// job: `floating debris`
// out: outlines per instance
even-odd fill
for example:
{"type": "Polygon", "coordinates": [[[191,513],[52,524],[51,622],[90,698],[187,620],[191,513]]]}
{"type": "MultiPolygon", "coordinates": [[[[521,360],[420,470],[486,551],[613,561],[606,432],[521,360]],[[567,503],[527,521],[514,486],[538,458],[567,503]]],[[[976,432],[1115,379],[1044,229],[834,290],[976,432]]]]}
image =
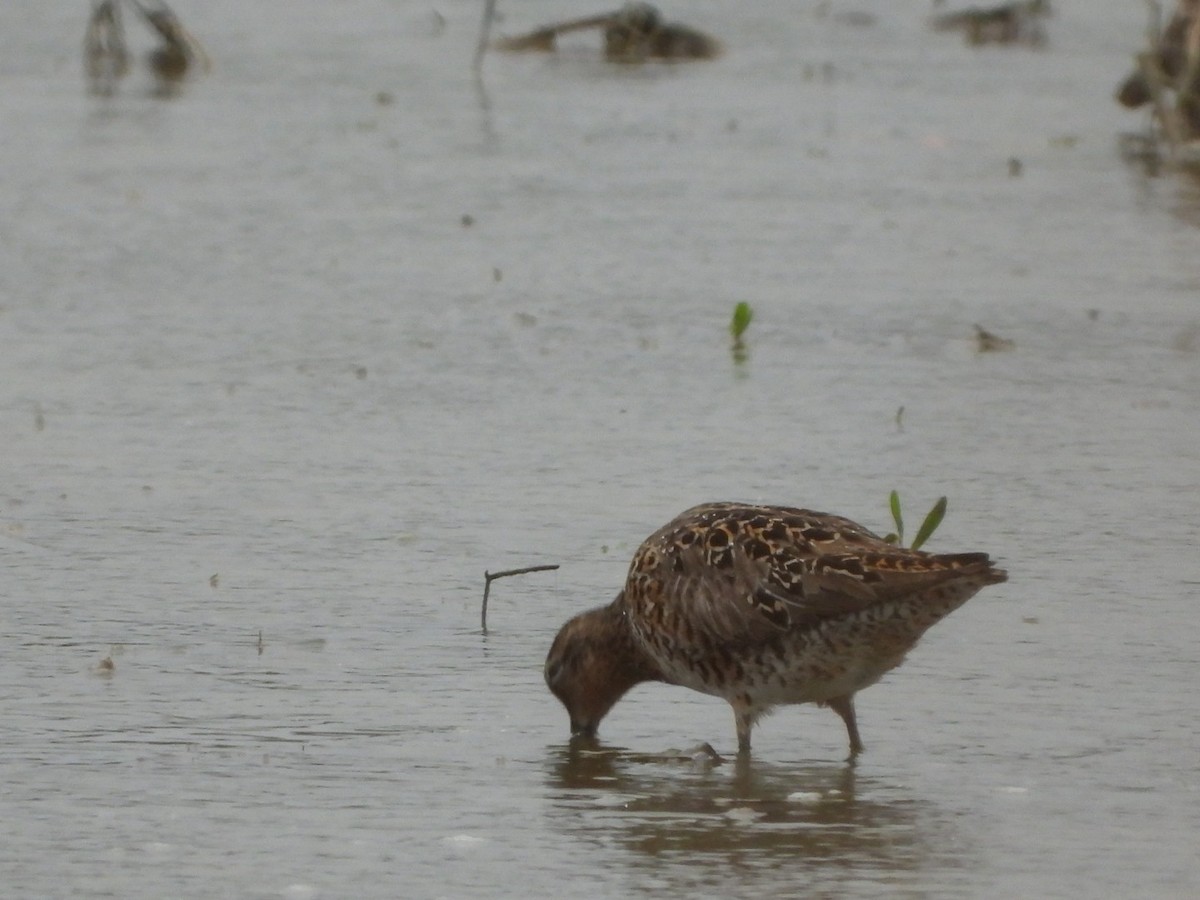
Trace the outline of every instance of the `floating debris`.
{"type": "Polygon", "coordinates": [[[624,761],[642,764],[685,764],[701,771],[725,764],[727,760],[723,757],[706,741],[684,750],[673,748],[655,753],[622,752],[621,757],[624,761]]]}
{"type": "MultiPolygon", "coordinates": [[[[1127,108],[1152,107],[1152,133],[1147,143],[1155,149],[1164,137],[1172,160],[1183,164],[1200,165],[1200,0],[1178,0],[1177,8],[1165,28],[1160,28],[1161,9],[1158,3],[1150,2],[1151,19],[1148,31],[1148,49],[1136,55],[1136,68],[1117,88],[1115,99],[1127,108]]],[[[1152,156],[1147,150],[1142,155],[1152,156]]]]}
{"type": "Polygon", "coordinates": [[[111,655],[104,657],[98,664],[96,670],[98,675],[111,675],[115,673],[115,665],[111,655]]]}
{"type": "Polygon", "coordinates": [[[977,348],[979,352],[995,352],[1013,350],[1016,344],[1013,340],[1000,337],[975,324],[977,348]]]}
{"type": "Polygon", "coordinates": [[[498,50],[514,53],[529,52],[553,52],[557,50],[557,38],[561,35],[578,31],[597,29],[611,22],[614,14],[608,13],[541,27],[524,34],[508,38],[501,38],[494,42],[493,47],[498,50]]]}
{"type": "Polygon", "coordinates": [[[148,57],[148,63],[157,80],[159,93],[169,94],[174,92],[193,67],[198,65],[203,72],[211,71],[211,61],[198,41],[183,27],[181,22],[162,0],[152,0],[153,8],[149,8],[139,0],[131,0],[148,24],[159,36],[162,42],[148,57]]]}
{"type": "Polygon", "coordinates": [[[932,27],[938,31],[962,31],[968,44],[979,45],[991,43],[1039,46],[1046,42],[1042,20],[1050,14],[1050,0],[1019,0],[991,8],[973,8],[937,15],[932,21],[932,27]]]}
{"type": "Polygon", "coordinates": [[[85,34],[83,51],[85,72],[91,93],[103,96],[111,96],[115,92],[117,83],[129,70],[129,55],[120,18],[120,9],[116,0],[101,0],[93,3],[92,12],[85,34]]]}
{"type": "Polygon", "coordinates": [[[685,752],[695,768],[705,769],[724,764],[725,760],[709,743],[703,742],[685,752]]]}
{"type": "Polygon", "coordinates": [[[559,35],[588,30],[603,30],[605,59],[612,62],[641,63],[652,60],[673,61],[712,59],[721,53],[721,43],[709,35],[681,24],[664,22],[658,9],[648,3],[631,2],[616,11],[541,27],[522,35],[498,40],[492,46],[507,52],[555,52],[559,35]]]}
{"type": "MultiPolygon", "coordinates": [[[[174,94],[189,72],[197,68],[207,73],[211,68],[211,61],[201,45],[183,26],[179,19],[162,0],[127,0],[160,40],[159,45],[147,55],[147,63],[155,79],[157,94],[166,96],[174,94]]],[[[118,81],[129,71],[129,58],[118,0],[94,0],[84,42],[84,65],[91,93],[110,97],[115,92],[118,81]]]]}

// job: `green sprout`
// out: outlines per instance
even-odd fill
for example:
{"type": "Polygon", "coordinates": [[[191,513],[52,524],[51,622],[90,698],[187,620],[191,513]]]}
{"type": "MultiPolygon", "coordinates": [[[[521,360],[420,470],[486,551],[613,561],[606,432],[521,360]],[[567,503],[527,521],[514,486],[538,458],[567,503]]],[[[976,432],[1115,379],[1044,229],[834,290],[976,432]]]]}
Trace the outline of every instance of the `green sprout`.
{"type": "MultiPolygon", "coordinates": [[[[943,495],[934,505],[924,519],[909,549],[917,550],[929,539],[940,524],[945,515],[947,507],[947,498],[943,495]]],[[[889,505],[896,528],[895,532],[890,533],[883,538],[887,542],[903,546],[904,528],[900,499],[897,491],[893,490],[889,496],[889,505]]]]}
{"type": "Polygon", "coordinates": [[[902,546],[904,529],[899,496],[897,490],[892,490],[889,496],[889,504],[896,530],[885,536],[884,540],[889,543],[895,543],[902,546]]]}
{"type": "Polygon", "coordinates": [[[742,337],[753,319],[753,310],[747,302],[741,301],[735,307],[730,324],[730,332],[733,338],[732,351],[735,363],[743,363],[747,357],[747,352],[742,337]]]}
{"type": "Polygon", "coordinates": [[[747,302],[743,301],[736,304],[730,326],[730,331],[733,337],[735,344],[741,344],[742,336],[749,326],[753,318],[753,310],[747,302]]]}

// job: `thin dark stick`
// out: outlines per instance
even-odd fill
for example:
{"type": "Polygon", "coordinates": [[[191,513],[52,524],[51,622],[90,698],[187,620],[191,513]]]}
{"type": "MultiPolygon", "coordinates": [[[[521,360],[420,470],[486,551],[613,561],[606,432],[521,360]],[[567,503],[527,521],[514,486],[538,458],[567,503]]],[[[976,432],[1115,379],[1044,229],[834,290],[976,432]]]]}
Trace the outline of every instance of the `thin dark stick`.
{"type": "Polygon", "coordinates": [[[488,630],[486,622],[488,598],[492,581],[499,578],[544,571],[556,570],[561,567],[557,564],[541,565],[490,573],[485,570],[485,589],[483,597],[481,618],[482,632],[486,635],[488,630]]]}
{"type": "Polygon", "coordinates": [[[482,19],[480,35],[473,62],[473,68],[477,74],[481,71],[484,56],[490,39],[490,35],[494,14],[496,0],[486,0],[482,19]]]}

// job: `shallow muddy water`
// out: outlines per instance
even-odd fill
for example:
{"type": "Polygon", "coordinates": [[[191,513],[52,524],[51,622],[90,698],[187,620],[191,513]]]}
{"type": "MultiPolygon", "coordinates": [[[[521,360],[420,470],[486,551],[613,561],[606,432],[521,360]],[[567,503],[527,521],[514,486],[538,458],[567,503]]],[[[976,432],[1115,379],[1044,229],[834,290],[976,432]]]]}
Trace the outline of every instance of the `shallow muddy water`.
{"type": "MultiPolygon", "coordinates": [[[[79,57],[86,5],[17,3],[0,6],[0,472],[0,814],[10,826],[0,862],[5,896],[240,897],[687,896],[1193,896],[1200,891],[1200,705],[1196,693],[1200,579],[1200,189],[1181,177],[1146,178],[1119,158],[1117,134],[1143,124],[1110,100],[1143,35],[1142,4],[1060,0],[1045,49],[975,48],[926,28],[927,4],[709,0],[663,4],[669,16],[722,36],[727,55],[698,66],[608,67],[585,35],[552,56],[490,56],[481,94],[469,75],[480,2],[177,3],[173,6],[213,58],[213,73],[163,100],[139,68],[111,99],[86,96],[79,57]],[[736,742],[725,704],[665,686],[638,688],[605,722],[602,753],[570,749],[565,714],[541,683],[544,652],[567,616],[615,596],[635,545],[678,511],[706,499],[747,499],[823,508],[885,530],[892,487],[915,515],[945,493],[951,507],[932,549],[990,551],[1010,572],[929,634],[905,665],[857,699],[867,753],[849,768],[838,717],[811,707],[782,710],[757,728],[752,762],[705,767],[659,753],[707,741],[728,755],[736,742]],[[561,569],[493,583],[487,636],[478,629],[484,571],[553,562],[561,569]],[[727,322],[740,300],[754,307],[746,362],[732,362],[727,322]],[[1016,343],[1009,352],[976,353],[976,323],[1016,343]]],[[[500,0],[504,34],[596,10],[573,1],[500,0]]]]}

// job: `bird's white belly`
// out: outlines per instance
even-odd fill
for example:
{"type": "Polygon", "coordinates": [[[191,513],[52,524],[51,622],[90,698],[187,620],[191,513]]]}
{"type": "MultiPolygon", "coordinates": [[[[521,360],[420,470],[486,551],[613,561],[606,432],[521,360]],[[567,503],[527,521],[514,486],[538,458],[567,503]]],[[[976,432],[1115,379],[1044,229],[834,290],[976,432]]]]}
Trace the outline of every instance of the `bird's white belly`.
{"type": "Polygon", "coordinates": [[[886,673],[900,664],[905,657],[901,654],[894,657],[883,658],[876,656],[838,660],[836,665],[794,667],[778,676],[753,681],[745,692],[757,707],[814,702],[824,702],[832,698],[851,695],[878,682],[886,673]]]}

